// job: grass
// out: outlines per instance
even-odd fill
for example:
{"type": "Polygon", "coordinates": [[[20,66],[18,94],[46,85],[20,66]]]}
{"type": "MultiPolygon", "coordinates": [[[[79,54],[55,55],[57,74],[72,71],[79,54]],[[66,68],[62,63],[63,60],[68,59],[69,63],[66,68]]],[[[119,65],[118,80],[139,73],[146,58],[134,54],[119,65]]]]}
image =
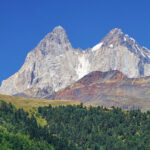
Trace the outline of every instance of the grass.
{"type": "Polygon", "coordinates": [[[47,106],[51,104],[54,107],[61,105],[65,106],[68,105],[77,105],[81,103],[77,101],[65,100],[51,100],[39,99],[27,98],[12,96],[4,95],[0,95],[0,102],[1,100],[4,101],[8,103],[12,103],[16,108],[22,108],[26,111],[28,111],[34,108],[38,108],[39,106],[43,107],[41,106],[47,106]]]}

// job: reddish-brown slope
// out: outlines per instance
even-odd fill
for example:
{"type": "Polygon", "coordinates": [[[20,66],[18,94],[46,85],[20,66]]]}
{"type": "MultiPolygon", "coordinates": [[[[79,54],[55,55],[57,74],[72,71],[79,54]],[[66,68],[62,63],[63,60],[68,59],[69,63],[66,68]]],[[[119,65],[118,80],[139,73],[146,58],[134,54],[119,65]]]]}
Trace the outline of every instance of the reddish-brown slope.
{"type": "Polygon", "coordinates": [[[55,98],[56,99],[62,99],[75,100],[83,102],[90,104],[98,105],[102,105],[110,107],[113,106],[117,106],[121,107],[125,109],[140,108],[143,110],[148,110],[150,107],[150,77],[131,79],[128,78],[120,72],[116,70],[117,71],[113,71],[103,72],[97,71],[90,73],[75,83],[68,87],[56,93],[55,98]]]}

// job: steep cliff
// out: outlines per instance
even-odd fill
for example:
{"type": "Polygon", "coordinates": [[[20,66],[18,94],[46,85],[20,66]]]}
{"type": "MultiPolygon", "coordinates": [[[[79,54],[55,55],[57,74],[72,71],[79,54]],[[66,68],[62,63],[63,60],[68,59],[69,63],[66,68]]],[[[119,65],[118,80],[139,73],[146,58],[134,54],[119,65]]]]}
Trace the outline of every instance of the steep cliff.
{"type": "Polygon", "coordinates": [[[85,52],[80,49],[74,49],[69,41],[65,30],[61,26],[57,26],[52,32],[47,34],[40,42],[35,49],[28,53],[24,64],[19,71],[7,79],[2,82],[0,89],[0,93],[5,94],[14,95],[18,93],[31,97],[35,97],[42,98],[52,94],[52,93],[64,88],[71,84],[80,79],[87,74],[94,71],[103,71],[118,70],[128,77],[131,78],[149,76],[150,74],[150,54],[149,50],[145,48],[138,45],[134,39],[125,34],[119,29],[116,28],[110,31],[102,41],[92,48],[88,48],[85,52]]]}

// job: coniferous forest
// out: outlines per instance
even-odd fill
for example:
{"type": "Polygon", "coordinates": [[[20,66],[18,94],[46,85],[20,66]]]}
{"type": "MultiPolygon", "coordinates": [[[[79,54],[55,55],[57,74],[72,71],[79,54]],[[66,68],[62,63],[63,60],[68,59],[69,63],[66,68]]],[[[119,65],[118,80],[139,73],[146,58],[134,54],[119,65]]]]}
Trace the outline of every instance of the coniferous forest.
{"type": "Polygon", "coordinates": [[[111,109],[100,107],[86,107],[82,104],[75,106],[70,105],[64,106],[52,107],[51,105],[43,107],[39,107],[37,111],[36,115],[28,112],[26,112],[22,109],[16,109],[13,105],[9,103],[1,102],[0,107],[0,150],[146,150],[150,149],[150,112],[143,113],[139,110],[124,111],[119,108],[111,108],[111,109]],[[46,122],[45,125],[39,125],[37,121],[38,117],[40,117],[46,122]]]}

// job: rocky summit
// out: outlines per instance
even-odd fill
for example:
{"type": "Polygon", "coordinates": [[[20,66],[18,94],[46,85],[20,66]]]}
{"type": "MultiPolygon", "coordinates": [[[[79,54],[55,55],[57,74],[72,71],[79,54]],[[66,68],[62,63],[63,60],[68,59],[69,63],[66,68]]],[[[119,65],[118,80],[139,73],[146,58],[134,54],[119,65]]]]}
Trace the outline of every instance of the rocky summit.
{"type": "Polygon", "coordinates": [[[150,75],[150,53],[148,49],[144,47],[139,46],[137,42],[132,38],[122,32],[120,29],[116,28],[112,30],[96,45],[84,51],[80,49],[74,49],[71,44],[66,34],[66,31],[60,26],[56,26],[51,33],[48,33],[32,51],[28,53],[24,64],[19,71],[7,79],[3,81],[0,90],[1,94],[15,95],[19,95],[31,97],[44,98],[54,94],[56,92],[70,85],[89,73],[95,71],[100,71],[104,72],[112,70],[117,70],[121,72],[129,78],[136,78],[148,76],[150,75]]]}

